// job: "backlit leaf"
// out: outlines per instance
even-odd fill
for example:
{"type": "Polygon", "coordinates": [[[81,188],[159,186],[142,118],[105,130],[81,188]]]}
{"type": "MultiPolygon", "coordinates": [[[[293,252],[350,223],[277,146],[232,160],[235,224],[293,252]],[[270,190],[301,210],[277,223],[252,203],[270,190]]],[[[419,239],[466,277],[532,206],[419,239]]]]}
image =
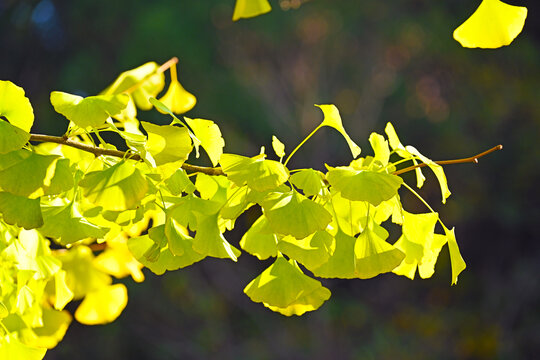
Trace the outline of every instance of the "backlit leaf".
{"type": "Polygon", "coordinates": [[[355,201],[366,201],[376,206],[382,202],[390,199],[396,195],[399,188],[403,182],[402,178],[391,174],[384,173],[365,170],[355,170],[350,167],[339,167],[328,170],[327,178],[329,182],[344,198],[355,201]]]}
{"type": "Polygon", "coordinates": [[[303,239],[296,239],[290,236],[286,236],[280,239],[278,243],[278,250],[289,257],[297,261],[303,265],[309,270],[317,268],[327,261],[331,253],[333,253],[333,238],[327,231],[318,231],[313,234],[303,239]]]}
{"type": "Polygon", "coordinates": [[[421,154],[418,150],[411,146],[406,146],[406,150],[412,154],[416,156],[432,170],[437,178],[440,186],[442,197],[442,203],[446,203],[446,199],[451,195],[451,193],[448,187],[447,180],[442,166],[436,163],[430,159],[421,154]]]}
{"type": "Polygon", "coordinates": [[[277,137],[273,135],[272,138],[272,146],[274,151],[277,156],[281,159],[285,156],[285,146],[277,137]]]}
{"type": "Polygon", "coordinates": [[[43,219],[40,207],[40,199],[29,199],[25,197],[15,195],[5,192],[0,192],[0,213],[2,213],[3,219],[6,223],[19,226],[28,229],[38,228],[43,225],[43,219]]]}
{"type": "Polygon", "coordinates": [[[304,169],[294,173],[290,178],[291,183],[298,188],[301,189],[306,196],[322,195],[322,191],[327,187],[324,181],[324,175],[322,172],[311,169],[304,169]]]}
{"type": "Polygon", "coordinates": [[[325,278],[332,278],[351,279],[356,277],[356,266],[355,247],[356,239],[353,237],[346,234],[342,231],[338,229],[338,231],[334,237],[335,242],[334,251],[328,259],[328,261],[317,268],[311,270],[315,276],[325,278]]]}
{"type": "Polygon", "coordinates": [[[218,214],[209,216],[199,215],[197,219],[197,230],[193,242],[193,249],[197,252],[203,255],[220,258],[229,258],[234,261],[240,256],[241,252],[229,243],[224,237],[218,225],[218,214]]]}
{"type": "Polygon", "coordinates": [[[32,107],[28,98],[26,97],[23,89],[9,81],[0,81],[0,120],[2,117],[8,120],[10,124],[23,130],[28,133],[33,125],[34,119],[34,115],[32,107]]]}
{"type": "Polygon", "coordinates": [[[46,348],[37,348],[28,346],[19,341],[14,335],[9,335],[0,337],[0,359],[19,360],[17,359],[32,360],[42,360],[46,352],[46,348]]]}
{"type": "Polygon", "coordinates": [[[50,100],[56,112],[61,114],[81,128],[93,127],[97,127],[104,124],[107,118],[121,113],[126,107],[129,101],[129,96],[125,94],[113,95],[104,95],[92,96],[84,98],[79,96],[61,92],[55,91],[50,94],[50,100]]]}
{"type": "Polygon", "coordinates": [[[498,48],[510,44],[519,34],[522,30],[527,16],[527,8],[507,4],[499,0],[483,0],[475,12],[461,25],[454,31],[453,35],[455,40],[459,42],[463,47],[474,48],[498,48]]]}
{"type": "Polygon", "coordinates": [[[265,217],[261,215],[253,224],[241,239],[240,244],[241,248],[247,252],[255,256],[261,260],[277,256],[277,235],[271,230],[265,217]]]}
{"type": "Polygon", "coordinates": [[[19,128],[5,121],[0,119],[0,154],[4,154],[12,151],[20,149],[27,143],[30,138],[30,134],[19,128]]]}
{"type": "Polygon", "coordinates": [[[236,3],[233,15],[233,21],[236,21],[241,18],[249,18],[257,16],[271,11],[271,7],[268,0],[237,0],[236,3]]]}
{"type": "Polygon", "coordinates": [[[142,126],[148,134],[148,140],[146,144],[146,150],[151,153],[157,164],[158,165],[181,160],[186,161],[192,149],[192,145],[190,136],[187,128],[170,125],[156,125],[146,122],[141,122],[142,126]]]}
{"type": "Polygon", "coordinates": [[[83,193],[86,198],[96,205],[101,206],[105,209],[115,211],[121,211],[135,208],[140,202],[145,195],[148,188],[147,182],[138,169],[131,164],[125,161],[121,161],[115,165],[102,171],[96,171],[88,173],[78,184],[84,189],[83,193]]]}
{"type": "Polygon", "coordinates": [[[72,320],[71,314],[67,311],[58,311],[53,309],[45,308],[43,310],[43,326],[34,328],[33,330],[38,339],[32,340],[32,345],[39,347],[44,347],[50,349],[54,348],[64,337],[72,320]]]}
{"type": "Polygon", "coordinates": [[[276,232],[283,235],[291,235],[298,239],[303,239],[317,231],[326,229],[332,218],[331,214],[321,205],[316,203],[294,190],[284,193],[274,193],[269,196],[263,201],[262,206],[266,217],[271,228],[276,232]]]}
{"type": "Polygon", "coordinates": [[[463,259],[459,250],[455,236],[454,227],[450,230],[445,227],[444,229],[448,243],[451,263],[452,273],[452,285],[457,284],[459,274],[466,268],[466,264],[463,259]]]}
{"type": "Polygon", "coordinates": [[[282,257],[278,257],[274,263],[256,278],[247,285],[244,291],[254,302],[260,302],[273,311],[277,311],[287,316],[294,315],[301,315],[307,311],[317,310],[325,301],[329,299],[331,294],[329,290],[323,287],[320,282],[307,276],[291,261],[289,262],[282,257]]]}
{"type": "Polygon", "coordinates": [[[115,284],[113,285],[107,286],[91,292],[87,293],[84,299],[75,312],[75,317],[78,322],[88,325],[106,324],[115,320],[121,313],[127,304],[127,288],[122,284],[115,284]]]}
{"type": "Polygon", "coordinates": [[[200,141],[200,145],[205,149],[214,167],[219,163],[221,155],[223,154],[223,150],[225,143],[219,128],[213,121],[201,119],[192,119],[185,117],[184,118],[196,137],[200,141]]]}
{"type": "Polygon", "coordinates": [[[369,141],[374,151],[375,156],[373,161],[378,161],[385,168],[388,164],[390,156],[390,151],[389,147],[388,142],[383,136],[376,133],[372,133],[369,138],[369,141]]]}
{"type": "MultiPolygon", "coordinates": [[[[172,80],[166,93],[158,100],[169,108],[173,112],[177,114],[182,114],[192,109],[195,105],[197,100],[195,96],[183,88],[177,79],[172,80]]],[[[159,109],[158,107],[158,111],[163,112],[159,109]]]]}
{"type": "Polygon", "coordinates": [[[63,270],[59,270],[54,276],[54,284],[55,290],[54,297],[54,301],[53,305],[56,310],[61,310],[72,300],[74,295],[68,286],[66,282],[66,272],[63,270]]]}
{"type": "Polygon", "coordinates": [[[341,117],[337,108],[335,105],[315,105],[322,110],[324,115],[324,119],[320,126],[328,126],[333,128],[340,132],[347,142],[350,148],[352,154],[354,159],[360,155],[361,151],[360,147],[353,141],[347,133],[343,126],[342,122],[341,117]]]}

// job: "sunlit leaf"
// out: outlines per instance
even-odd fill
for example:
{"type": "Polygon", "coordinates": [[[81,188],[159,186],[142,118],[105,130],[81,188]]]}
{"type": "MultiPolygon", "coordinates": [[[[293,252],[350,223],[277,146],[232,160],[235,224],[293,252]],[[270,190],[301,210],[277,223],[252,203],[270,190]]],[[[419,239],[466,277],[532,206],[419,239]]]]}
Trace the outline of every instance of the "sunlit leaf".
{"type": "Polygon", "coordinates": [[[335,216],[334,221],[336,221],[340,229],[346,234],[353,237],[364,230],[367,223],[367,219],[369,204],[364,201],[352,201],[341,196],[340,192],[333,192],[331,203],[329,203],[331,211],[335,212],[335,216]]]}
{"type": "Polygon", "coordinates": [[[273,311],[277,311],[287,316],[294,315],[301,315],[307,311],[317,310],[325,301],[329,299],[331,294],[329,290],[323,287],[320,282],[305,275],[293,262],[289,262],[282,257],[278,257],[274,263],[256,278],[247,285],[244,291],[250,298],[253,302],[260,302],[273,311]]]}
{"type": "Polygon", "coordinates": [[[403,182],[402,178],[395,175],[379,172],[364,170],[355,170],[350,167],[339,167],[328,170],[327,177],[329,182],[344,198],[355,201],[366,201],[376,206],[382,202],[390,199],[396,195],[399,188],[403,182]]]}
{"type": "Polygon", "coordinates": [[[30,134],[19,128],[5,121],[0,119],[0,154],[4,154],[12,151],[20,149],[27,143],[30,138],[30,134]]]}
{"type": "Polygon", "coordinates": [[[67,273],[63,270],[59,270],[54,276],[54,284],[55,290],[54,297],[54,301],[53,305],[56,310],[61,310],[72,300],[74,295],[68,286],[66,282],[66,275],[67,273]]]}
{"type": "Polygon", "coordinates": [[[277,156],[281,159],[285,156],[285,146],[274,134],[272,137],[272,146],[274,151],[277,156]]]}
{"type": "Polygon", "coordinates": [[[38,339],[32,340],[32,345],[39,347],[44,347],[50,349],[54,348],[64,337],[72,320],[70,313],[66,311],[58,311],[53,309],[43,308],[43,326],[34,328],[33,330],[38,339]]]}
{"type": "Polygon", "coordinates": [[[361,151],[360,147],[353,141],[347,133],[343,126],[342,122],[341,117],[337,108],[335,105],[315,105],[322,110],[324,115],[324,119],[321,126],[328,126],[333,128],[340,132],[347,142],[354,159],[360,155],[361,151]]]}
{"type": "MultiPolygon", "coordinates": [[[[183,88],[179,81],[174,78],[171,82],[167,91],[159,100],[161,102],[169,108],[173,112],[177,114],[182,114],[192,109],[195,105],[197,101],[196,97],[192,94],[183,88]]],[[[161,111],[159,107],[157,111],[161,111]]]]}
{"type": "Polygon", "coordinates": [[[190,136],[187,128],[168,125],[156,125],[146,122],[141,122],[142,126],[148,134],[148,141],[146,145],[146,150],[150,152],[158,165],[181,160],[186,161],[192,149],[192,145],[190,136]]]}
{"type": "Polygon", "coordinates": [[[223,154],[223,150],[225,143],[219,128],[213,121],[201,119],[192,119],[184,117],[185,120],[193,132],[196,138],[200,140],[200,144],[206,151],[214,167],[219,163],[221,155],[223,154]]]}
{"type": "MultiPolygon", "coordinates": [[[[393,151],[394,151],[401,157],[405,159],[411,159],[411,160],[415,166],[419,163],[414,156],[414,155],[409,153],[406,149],[401,143],[393,126],[389,121],[385,127],[385,131],[388,137],[390,145],[393,151]]],[[[419,166],[415,171],[417,182],[417,187],[420,188],[422,187],[425,180],[425,178],[419,166]]]]}
{"type": "Polygon", "coordinates": [[[367,226],[357,239],[354,250],[356,258],[356,272],[358,277],[362,279],[371,278],[383,273],[390,272],[400,264],[405,257],[404,253],[392,245],[385,241],[388,236],[388,232],[379,225],[376,224],[370,219],[367,226]]]}
{"type": "Polygon", "coordinates": [[[302,190],[305,195],[308,196],[321,195],[323,190],[327,187],[324,181],[324,174],[319,171],[311,169],[304,169],[294,173],[290,178],[291,183],[298,188],[302,190]]]}
{"type": "Polygon", "coordinates": [[[124,160],[115,165],[102,171],[96,171],[88,173],[80,182],[79,184],[83,189],[84,196],[93,203],[108,210],[119,211],[135,208],[140,202],[145,195],[148,188],[147,182],[138,169],[124,160]]]}
{"type": "MultiPolygon", "coordinates": [[[[32,107],[28,98],[25,97],[25,93],[23,89],[9,81],[0,81],[0,119],[3,118],[7,119],[11,125],[21,129],[28,133],[33,125],[34,119],[34,115],[32,107]]],[[[0,133],[0,139],[4,138],[0,133]]]]}
{"type": "Polygon", "coordinates": [[[356,266],[355,247],[356,239],[353,237],[346,234],[339,229],[334,237],[335,243],[334,251],[328,259],[328,261],[319,267],[311,270],[315,276],[325,278],[334,278],[351,279],[356,277],[356,266]]]}
{"type": "Polygon", "coordinates": [[[189,178],[186,173],[183,169],[179,169],[165,181],[165,183],[168,189],[173,195],[177,196],[184,192],[190,194],[196,189],[194,185],[189,178]]]}
{"type": "Polygon", "coordinates": [[[159,65],[154,62],[149,62],[134,69],[122,73],[107,89],[103,91],[104,95],[120,94],[129,90],[138,108],[145,110],[150,110],[153,105],[149,102],[149,98],[155,97],[161,92],[165,85],[165,78],[162,72],[158,72],[159,65]]]}
{"type": "Polygon", "coordinates": [[[193,249],[202,255],[220,258],[229,258],[234,261],[240,256],[241,252],[227,241],[220,230],[218,223],[218,214],[209,216],[199,215],[197,219],[197,230],[193,242],[193,249]]]}
{"type": "Polygon", "coordinates": [[[271,228],[276,232],[283,235],[291,235],[298,239],[303,239],[317,231],[326,229],[332,218],[331,214],[321,205],[316,203],[294,190],[284,193],[274,193],[269,196],[263,201],[262,206],[266,217],[271,228]]]}
{"type": "Polygon", "coordinates": [[[279,162],[271,160],[266,160],[262,157],[250,158],[238,155],[230,154],[223,154],[220,159],[223,170],[230,180],[238,186],[242,186],[246,184],[252,189],[260,192],[274,189],[288,180],[289,176],[289,172],[285,166],[279,162]]]}
{"type": "Polygon", "coordinates": [[[442,197],[442,203],[446,203],[446,199],[451,195],[451,193],[448,187],[447,180],[442,166],[436,163],[430,159],[421,154],[418,150],[411,146],[406,146],[406,150],[412,154],[416,156],[432,170],[437,178],[440,186],[442,197]]]}
{"type": "Polygon", "coordinates": [[[106,324],[115,320],[121,313],[127,304],[127,288],[122,284],[115,284],[113,285],[107,286],[91,292],[87,293],[84,299],[75,312],[74,316],[78,322],[88,325],[106,324]]]}
{"type": "Polygon", "coordinates": [[[383,136],[376,133],[372,133],[369,138],[369,141],[374,151],[375,156],[373,161],[378,161],[385,168],[388,164],[390,156],[390,151],[389,147],[388,142],[383,136]]]}
{"type": "Polygon", "coordinates": [[[3,219],[6,223],[19,226],[28,229],[40,228],[43,224],[43,219],[40,206],[40,199],[29,199],[25,197],[15,195],[5,192],[0,192],[0,213],[2,213],[3,219]]]}
{"type": "Polygon", "coordinates": [[[510,44],[519,34],[522,30],[527,16],[527,8],[519,6],[510,5],[498,0],[483,0],[475,12],[461,25],[454,31],[453,35],[455,40],[459,42],[463,47],[474,48],[498,48],[510,44]]]}
{"type": "Polygon", "coordinates": [[[26,360],[42,360],[46,352],[46,348],[37,348],[28,346],[19,341],[14,335],[9,335],[0,337],[0,359],[13,360],[23,359],[26,360]]]}
{"type": "Polygon", "coordinates": [[[459,250],[455,236],[454,227],[450,230],[445,227],[444,229],[448,243],[451,263],[452,271],[452,285],[457,284],[459,274],[466,268],[466,264],[463,259],[459,250]]]}
{"type": "Polygon", "coordinates": [[[142,265],[133,257],[126,244],[126,239],[122,235],[113,240],[107,241],[107,248],[97,256],[94,260],[95,267],[100,270],[117,278],[122,278],[131,275],[134,281],[141,282],[144,280],[144,275],[141,271],[142,265]]]}
{"type": "Polygon", "coordinates": [[[268,0],[237,0],[236,3],[233,15],[233,21],[236,21],[241,18],[249,18],[257,16],[271,11],[271,7],[268,0]]]}
{"type": "Polygon", "coordinates": [[[241,239],[240,244],[241,248],[247,252],[255,256],[261,260],[277,256],[277,235],[271,230],[265,217],[261,216],[254,222],[250,228],[241,239]]]}
{"type": "Polygon", "coordinates": [[[50,94],[50,100],[56,112],[61,114],[81,128],[93,127],[97,127],[104,124],[107,118],[121,113],[127,106],[129,99],[128,95],[124,94],[114,95],[104,95],[92,96],[84,98],[83,97],[62,92],[55,91],[50,94]]]}
{"type": "Polygon", "coordinates": [[[309,270],[317,268],[327,261],[333,250],[333,238],[327,231],[318,231],[313,234],[303,239],[296,239],[290,236],[286,236],[280,239],[278,243],[278,250],[289,257],[297,261],[303,265],[309,270]]]}

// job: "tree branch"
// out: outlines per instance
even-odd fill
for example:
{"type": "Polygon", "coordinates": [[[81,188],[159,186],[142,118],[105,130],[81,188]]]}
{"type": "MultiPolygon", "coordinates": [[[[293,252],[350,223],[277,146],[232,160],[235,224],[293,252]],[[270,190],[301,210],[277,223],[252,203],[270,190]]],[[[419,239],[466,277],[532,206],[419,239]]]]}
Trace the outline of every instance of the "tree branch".
{"type": "MultiPolygon", "coordinates": [[[[96,157],[105,155],[138,161],[142,161],[142,158],[138,154],[134,154],[128,151],[127,152],[116,150],[100,148],[78,142],[70,139],[65,136],[62,137],[37,134],[31,134],[30,141],[39,142],[46,142],[55,143],[76,148],[80,150],[94,154],[96,157]]],[[[185,163],[180,167],[189,172],[200,172],[209,175],[225,175],[220,167],[214,168],[198,166],[185,163]]]]}
{"type": "MultiPolygon", "coordinates": [[[[478,163],[478,159],[493,152],[503,149],[503,145],[497,145],[497,146],[471,157],[459,159],[452,160],[434,161],[436,164],[443,165],[456,164],[473,162],[471,163],[478,163]]],[[[429,165],[425,163],[421,163],[416,165],[404,168],[393,172],[394,175],[399,175],[415,169],[428,166],[429,165]]]]}

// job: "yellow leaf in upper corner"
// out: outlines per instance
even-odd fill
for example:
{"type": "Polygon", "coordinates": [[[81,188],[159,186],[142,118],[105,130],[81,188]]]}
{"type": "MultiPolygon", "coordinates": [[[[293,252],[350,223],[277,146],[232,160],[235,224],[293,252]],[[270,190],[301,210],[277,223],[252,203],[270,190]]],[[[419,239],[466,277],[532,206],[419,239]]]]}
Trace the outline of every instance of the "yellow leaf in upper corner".
{"type": "Polygon", "coordinates": [[[523,7],[510,5],[498,0],[483,0],[475,12],[461,25],[454,31],[453,35],[455,40],[459,42],[463,47],[474,48],[498,48],[510,44],[519,34],[522,31],[527,14],[527,8],[523,7]]]}
{"type": "Polygon", "coordinates": [[[233,16],[233,22],[241,18],[248,18],[257,16],[271,11],[271,7],[267,0],[237,0],[234,11],[233,16]]]}
{"type": "Polygon", "coordinates": [[[114,284],[116,285],[106,286],[95,291],[89,292],[75,312],[75,317],[78,322],[87,325],[94,325],[110,323],[116,319],[121,313],[127,304],[127,288],[122,284],[114,284]]]}

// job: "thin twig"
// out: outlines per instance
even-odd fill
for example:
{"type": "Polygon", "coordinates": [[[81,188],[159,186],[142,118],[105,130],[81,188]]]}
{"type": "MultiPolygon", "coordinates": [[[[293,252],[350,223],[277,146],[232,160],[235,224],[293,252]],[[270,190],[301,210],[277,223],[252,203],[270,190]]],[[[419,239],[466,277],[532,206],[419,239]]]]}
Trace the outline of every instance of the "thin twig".
{"type": "MultiPolygon", "coordinates": [[[[478,163],[478,159],[493,152],[503,149],[503,145],[497,145],[497,146],[471,157],[459,159],[452,160],[434,161],[436,164],[443,165],[455,164],[468,163],[478,163]]],[[[419,163],[419,164],[404,168],[391,173],[395,175],[399,175],[418,168],[429,166],[428,164],[424,163],[419,163]]]]}
{"type": "Polygon", "coordinates": [[[130,94],[131,93],[137,89],[148,79],[152,76],[158,74],[165,72],[168,69],[179,61],[177,57],[174,57],[169,60],[163,64],[153,72],[145,77],[140,81],[135,84],[123,92],[124,93],[130,94]]]}
{"type": "MultiPolygon", "coordinates": [[[[138,161],[142,161],[142,158],[138,154],[134,154],[128,151],[126,152],[117,150],[100,148],[78,142],[65,137],[53,136],[37,134],[31,134],[30,141],[39,142],[46,142],[55,143],[68,146],[82,150],[93,154],[97,157],[102,155],[106,155],[126,159],[138,161]]],[[[198,166],[185,163],[180,167],[189,172],[200,172],[209,175],[225,175],[220,167],[214,168],[198,166]]]]}

